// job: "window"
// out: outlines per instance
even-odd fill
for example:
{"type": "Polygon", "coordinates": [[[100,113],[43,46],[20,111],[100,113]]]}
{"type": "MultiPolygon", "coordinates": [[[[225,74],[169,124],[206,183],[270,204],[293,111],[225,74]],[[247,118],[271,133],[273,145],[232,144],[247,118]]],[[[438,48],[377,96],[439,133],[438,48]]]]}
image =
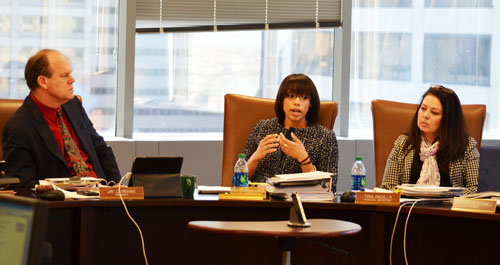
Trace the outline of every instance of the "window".
{"type": "Polygon", "coordinates": [[[376,1],[372,0],[359,0],[355,1],[356,6],[361,7],[368,7],[366,8],[375,7],[380,7],[385,8],[383,7],[402,8],[411,7],[412,5],[412,1],[414,0],[380,0],[376,1]]]}
{"type": "Polygon", "coordinates": [[[75,79],[75,93],[82,96],[84,105],[89,116],[100,133],[106,135],[114,135],[115,119],[117,79],[116,73],[117,31],[117,22],[118,1],[66,0],[32,0],[10,1],[0,0],[0,98],[25,98],[29,93],[24,77],[24,66],[29,57],[41,49],[46,48],[56,49],[67,56],[72,66],[75,79]]]}
{"type": "Polygon", "coordinates": [[[153,34],[138,34],[136,38],[134,117],[134,135],[142,133],[187,132],[205,133],[212,132],[223,132],[224,93],[235,93],[261,97],[274,98],[281,82],[288,74],[301,72],[310,76],[315,83],[322,100],[332,100],[333,53],[334,29],[301,30],[236,31],[153,34]]]}
{"type": "Polygon", "coordinates": [[[490,70],[491,48],[491,35],[462,35],[440,34],[426,34],[424,37],[424,74],[423,78],[425,82],[434,82],[439,79],[442,83],[465,85],[490,86],[490,70]]]}
{"type": "Polygon", "coordinates": [[[472,8],[480,7],[491,8],[492,6],[492,0],[456,0],[452,1],[448,0],[427,0],[425,1],[425,5],[426,7],[437,8],[467,8],[474,7],[472,8]]]}
{"type": "Polygon", "coordinates": [[[408,33],[360,32],[354,37],[357,45],[354,48],[358,57],[356,67],[357,68],[350,72],[363,79],[370,79],[404,81],[410,81],[411,73],[411,34],[408,33]]]}
{"type": "Polygon", "coordinates": [[[500,135],[499,110],[500,53],[495,42],[500,36],[500,31],[495,18],[500,15],[500,7],[491,5],[491,1],[414,1],[410,8],[364,8],[354,1],[352,15],[352,44],[350,94],[349,135],[355,137],[372,137],[371,99],[381,99],[413,103],[418,103],[422,95],[432,83],[442,84],[453,89],[459,97],[462,104],[487,104],[487,114],[484,129],[484,136],[500,135]]]}

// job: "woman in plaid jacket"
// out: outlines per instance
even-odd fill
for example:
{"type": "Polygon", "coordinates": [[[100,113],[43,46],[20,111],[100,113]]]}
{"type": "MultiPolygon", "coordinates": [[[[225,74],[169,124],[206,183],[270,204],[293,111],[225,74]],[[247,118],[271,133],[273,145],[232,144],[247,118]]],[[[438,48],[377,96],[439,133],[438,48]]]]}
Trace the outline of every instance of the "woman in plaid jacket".
{"type": "Polygon", "coordinates": [[[460,187],[466,187],[465,194],[477,193],[479,161],[479,153],[474,139],[468,135],[462,110],[460,100],[453,90],[437,85],[432,85],[423,96],[420,105],[413,118],[408,132],[398,137],[387,161],[381,188],[392,189],[397,185],[410,183],[415,184],[460,187]]]}

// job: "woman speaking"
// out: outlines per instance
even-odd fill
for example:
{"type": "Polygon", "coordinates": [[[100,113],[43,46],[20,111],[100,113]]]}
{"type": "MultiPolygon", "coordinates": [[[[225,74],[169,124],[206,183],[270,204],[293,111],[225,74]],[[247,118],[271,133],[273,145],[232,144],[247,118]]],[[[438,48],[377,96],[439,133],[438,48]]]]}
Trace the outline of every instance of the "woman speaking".
{"type": "Polygon", "coordinates": [[[263,182],[277,174],[308,172],[318,170],[337,174],[338,158],[338,150],[336,137],[334,132],[318,124],[320,105],[320,100],[315,86],[311,79],[303,74],[291,74],[282,81],[275,102],[275,108],[276,118],[261,120],[254,127],[248,139],[244,153],[248,156],[249,177],[255,182],[263,182]]]}

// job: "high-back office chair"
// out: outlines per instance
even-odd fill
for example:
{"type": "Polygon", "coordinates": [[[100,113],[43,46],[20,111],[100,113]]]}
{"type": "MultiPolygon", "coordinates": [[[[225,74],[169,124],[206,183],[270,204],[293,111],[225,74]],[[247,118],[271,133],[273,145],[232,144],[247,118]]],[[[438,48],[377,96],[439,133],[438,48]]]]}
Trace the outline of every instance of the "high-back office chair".
{"type": "MultiPolygon", "coordinates": [[[[274,104],[275,99],[268,99],[232,94],[226,94],[224,106],[224,123],[223,146],[222,171],[222,175],[221,186],[232,186],[232,177],[235,163],[236,163],[238,154],[243,152],[248,138],[253,128],[258,121],[262,119],[267,119],[275,117],[274,104]]],[[[323,101],[320,105],[320,112],[319,123],[329,129],[333,129],[334,124],[337,113],[337,102],[323,101]]]]}
{"type": "MultiPolygon", "coordinates": [[[[418,104],[412,104],[397,102],[382,100],[372,100],[372,107],[374,142],[375,163],[376,173],[376,186],[381,186],[387,159],[391,151],[398,136],[406,132],[408,129],[413,116],[418,107],[418,104]]],[[[465,121],[469,135],[475,139],[477,143],[477,149],[480,150],[483,127],[486,114],[486,106],[481,104],[475,105],[462,105],[465,121]]]]}
{"type": "Polygon", "coordinates": [[[3,156],[1,148],[2,142],[3,129],[5,125],[10,118],[17,110],[22,104],[24,100],[22,99],[0,99],[0,160],[3,160],[3,156]]]}

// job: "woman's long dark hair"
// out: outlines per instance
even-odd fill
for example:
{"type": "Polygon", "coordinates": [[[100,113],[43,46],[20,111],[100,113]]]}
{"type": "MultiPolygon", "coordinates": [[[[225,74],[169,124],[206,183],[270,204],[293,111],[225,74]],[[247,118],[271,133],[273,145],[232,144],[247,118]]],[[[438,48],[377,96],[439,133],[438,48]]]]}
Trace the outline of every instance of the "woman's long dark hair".
{"type": "Polygon", "coordinates": [[[309,97],[310,101],[310,107],[306,115],[307,126],[311,126],[317,124],[319,119],[320,105],[320,99],[316,88],[313,82],[307,75],[303,74],[290,74],[283,80],[278,91],[277,96],[275,102],[275,113],[278,119],[278,122],[282,125],[284,125],[285,115],[283,108],[283,102],[286,95],[290,93],[296,95],[304,96],[305,95],[309,97]]]}
{"type": "Polygon", "coordinates": [[[437,85],[432,85],[422,97],[419,107],[413,117],[408,134],[409,137],[404,147],[405,150],[415,149],[415,154],[418,155],[420,151],[422,133],[418,127],[418,113],[421,107],[423,101],[426,96],[432,95],[438,98],[442,106],[442,117],[439,132],[436,140],[439,140],[439,149],[436,155],[439,168],[443,171],[449,173],[449,165],[450,161],[460,158],[466,151],[469,135],[467,131],[464,117],[460,101],[454,91],[443,86],[437,85]]]}

